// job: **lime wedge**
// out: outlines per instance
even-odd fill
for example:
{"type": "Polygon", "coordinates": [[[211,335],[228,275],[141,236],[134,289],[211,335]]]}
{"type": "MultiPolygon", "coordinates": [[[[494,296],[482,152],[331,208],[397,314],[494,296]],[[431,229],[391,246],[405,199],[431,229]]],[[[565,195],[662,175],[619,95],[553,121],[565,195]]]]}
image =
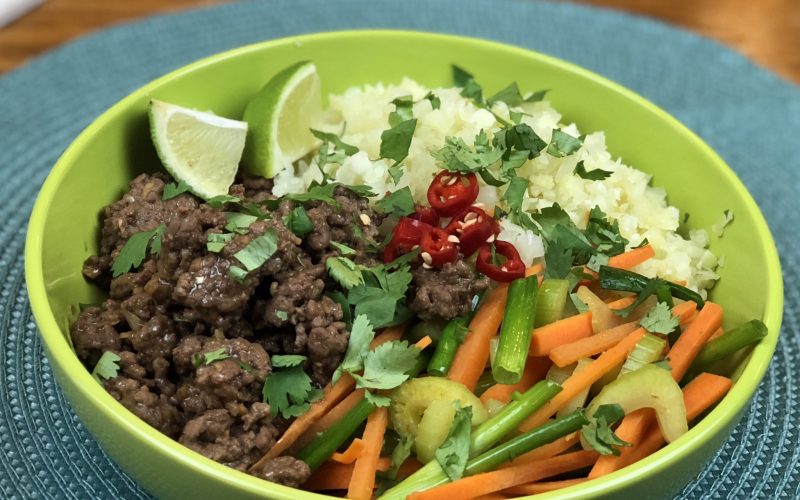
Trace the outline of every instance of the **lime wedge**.
{"type": "Polygon", "coordinates": [[[313,62],[305,61],[290,66],[274,76],[254,97],[248,104],[244,113],[244,120],[249,124],[248,136],[243,159],[243,166],[252,174],[270,178],[283,168],[310,152],[318,142],[309,131],[315,118],[321,113],[320,80],[313,62]]]}
{"type": "Polygon", "coordinates": [[[220,117],[209,112],[203,112],[152,99],[149,110],[152,141],[165,168],[176,180],[185,182],[193,193],[206,199],[219,195],[227,194],[236,174],[245,144],[247,132],[247,123],[220,117]]]}

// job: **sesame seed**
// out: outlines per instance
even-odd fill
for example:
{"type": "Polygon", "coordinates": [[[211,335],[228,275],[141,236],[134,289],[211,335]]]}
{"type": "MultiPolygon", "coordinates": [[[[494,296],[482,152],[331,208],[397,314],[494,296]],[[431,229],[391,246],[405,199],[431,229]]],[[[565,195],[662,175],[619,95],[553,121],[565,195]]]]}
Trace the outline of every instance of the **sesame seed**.
{"type": "Polygon", "coordinates": [[[491,243],[495,241],[495,235],[491,235],[486,241],[487,243],[491,243]]]}
{"type": "Polygon", "coordinates": [[[359,217],[363,225],[367,226],[371,224],[371,218],[366,214],[362,213],[359,217]]]}
{"type": "Polygon", "coordinates": [[[432,256],[427,252],[422,252],[420,255],[423,260],[425,264],[431,265],[432,263],[432,256]]]}
{"type": "Polygon", "coordinates": [[[458,180],[458,178],[456,177],[451,177],[446,183],[447,186],[451,186],[455,184],[458,180]]]}
{"type": "Polygon", "coordinates": [[[455,243],[457,244],[460,243],[460,239],[457,236],[453,235],[449,235],[447,239],[448,242],[455,243]]]}
{"type": "Polygon", "coordinates": [[[195,282],[198,284],[200,284],[204,283],[205,279],[204,277],[200,276],[199,276],[195,278],[195,282]]]}
{"type": "Polygon", "coordinates": [[[419,245],[414,245],[412,248],[412,250],[415,250],[419,248],[419,245]]]}

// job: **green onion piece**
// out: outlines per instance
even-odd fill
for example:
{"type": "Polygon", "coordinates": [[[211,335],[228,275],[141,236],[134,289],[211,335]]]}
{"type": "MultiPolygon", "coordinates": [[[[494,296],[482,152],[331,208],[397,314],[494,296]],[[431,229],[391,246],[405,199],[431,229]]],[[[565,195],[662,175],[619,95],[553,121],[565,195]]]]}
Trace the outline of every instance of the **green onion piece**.
{"type": "Polygon", "coordinates": [[[514,399],[495,415],[479,426],[474,431],[470,451],[471,455],[481,453],[510,433],[520,425],[525,419],[562,390],[561,385],[543,379],[531,388],[514,399]]]}
{"type": "Polygon", "coordinates": [[[485,391],[494,385],[496,385],[496,382],[491,371],[486,371],[480,376],[476,385],[475,394],[480,397],[485,391]]]}
{"type": "Polygon", "coordinates": [[[749,345],[756,344],[767,335],[768,331],[766,325],[759,320],[752,320],[724,333],[720,336],[708,342],[699,353],[692,365],[690,372],[697,373],[709,365],[726,357],[749,345]]]}
{"type": "Polygon", "coordinates": [[[467,326],[467,319],[464,317],[458,317],[448,322],[442,331],[441,336],[433,355],[427,368],[427,374],[435,376],[446,376],[448,373],[456,353],[463,339],[467,326]]]}
{"type": "MultiPolygon", "coordinates": [[[[636,293],[643,291],[651,279],[631,271],[607,266],[601,266],[599,272],[600,286],[607,290],[626,291],[636,293]]],[[[700,294],[680,285],[671,282],[667,282],[673,297],[685,300],[690,300],[695,302],[699,309],[703,307],[704,301],[700,294]]]]}
{"type": "Polygon", "coordinates": [[[535,321],[534,326],[539,327],[561,319],[564,313],[570,285],[568,280],[562,279],[544,279],[540,287],[537,298],[535,321]]]}
{"type": "Polygon", "coordinates": [[[316,469],[332,455],[358,428],[375,408],[368,400],[362,399],[344,417],[329,428],[321,433],[297,454],[296,458],[306,463],[312,471],[316,469]]]}
{"type": "Polygon", "coordinates": [[[492,371],[496,382],[504,384],[513,384],[518,382],[521,378],[528,355],[536,308],[538,285],[538,277],[534,275],[526,278],[521,278],[513,281],[509,287],[505,311],[500,333],[500,341],[492,366],[492,371]]]}
{"type": "Polygon", "coordinates": [[[657,362],[661,359],[667,342],[664,338],[650,333],[646,333],[629,354],[621,369],[620,374],[624,374],[638,369],[645,365],[657,362]]]}

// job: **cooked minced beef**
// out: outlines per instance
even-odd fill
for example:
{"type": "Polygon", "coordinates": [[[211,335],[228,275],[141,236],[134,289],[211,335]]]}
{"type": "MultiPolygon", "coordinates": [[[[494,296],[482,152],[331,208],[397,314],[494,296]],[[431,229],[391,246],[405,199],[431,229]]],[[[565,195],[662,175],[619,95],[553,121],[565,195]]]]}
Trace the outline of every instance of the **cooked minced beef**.
{"type": "MultiPolygon", "coordinates": [[[[304,204],[315,229],[300,239],[282,221],[296,207],[284,199],[267,219],[253,222],[244,233],[235,235],[218,254],[207,251],[208,234],[227,232],[225,210],[215,209],[188,193],[162,201],[163,188],[170,179],[163,174],[141,175],[133,180],[122,198],[104,209],[99,254],[85,260],[83,275],[108,292],[109,298],[99,307],[87,307],[72,326],[71,337],[78,356],[91,369],[106,350],[120,355],[118,376],[104,383],[110,394],[147,423],[199,453],[242,471],[247,470],[272,447],[287,422],[273,414],[262,398],[262,388],[271,371],[270,354],[301,354],[309,357],[305,367],[317,386],[327,384],[347,349],[349,335],[341,306],[324,293],[339,288],[326,274],[325,260],[336,253],[332,240],[357,250],[352,260],[369,266],[379,263],[369,250],[380,237],[378,227],[383,217],[373,211],[367,200],[341,187],[333,193],[338,207],[318,202],[304,204]],[[162,225],[166,227],[158,254],[147,258],[139,268],[112,279],[111,266],[130,236],[162,225]],[[261,266],[240,282],[229,277],[229,268],[240,265],[233,255],[270,229],[278,235],[277,251],[261,266]],[[198,362],[198,356],[222,349],[228,357],[209,363],[198,362]],[[370,217],[365,225],[360,214],[370,217]]],[[[451,318],[465,313],[473,295],[488,285],[486,278],[479,277],[461,260],[437,270],[417,268],[409,293],[411,307],[422,319],[451,318]]],[[[251,473],[263,479],[297,487],[311,475],[308,465],[291,457],[278,457],[251,473]]],[[[249,178],[231,187],[231,194],[249,202],[273,199],[270,180],[249,178]]]]}

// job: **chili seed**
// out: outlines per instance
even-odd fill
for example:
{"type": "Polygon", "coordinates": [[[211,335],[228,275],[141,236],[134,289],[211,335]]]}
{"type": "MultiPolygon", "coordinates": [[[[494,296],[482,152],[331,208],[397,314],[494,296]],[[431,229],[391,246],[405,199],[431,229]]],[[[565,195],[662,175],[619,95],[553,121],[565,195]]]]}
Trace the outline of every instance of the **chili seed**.
{"type": "Polygon", "coordinates": [[[432,267],[432,266],[426,263],[423,263],[423,268],[426,269],[431,269],[432,267]]]}
{"type": "Polygon", "coordinates": [[[495,241],[495,235],[491,235],[486,241],[487,243],[491,243],[495,241]]]}
{"type": "Polygon", "coordinates": [[[460,243],[460,239],[457,236],[453,235],[449,235],[447,241],[453,243],[458,244],[460,243]]]}
{"type": "Polygon", "coordinates": [[[427,252],[422,252],[420,255],[423,260],[425,264],[431,265],[432,263],[432,259],[431,255],[427,252]]]}
{"type": "Polygon", "coordinates": [[[473,219],[465,220],[465,221],[462,226],[462,229],[465,229],[471,225],[477,222],[477,219],[475,218],[471,218],[473,219]]]}
{"type": "Polygon", "coordinates": [[[419,245],[415,245],[412,247],[412,251],[415,250],[417,250],[419,247],[419,245]]]}
{"type": "Polygon", "coordinates": [[[451,177],[453,178],[449,178],[449,179],[446,183],[447,186],[451,186],[455,184],[458,180],[458,178],[456,177],[451,177]]]}
{"type": "Polygon", "coordinates": [[[363,225],[367,226],[371,224],[371,218],[366,214],[362,213],[359,217],[363,225]]]}
{"type": "Polygon", "coordinates": [[[464,218],[465,226],[466,224],[466,223],[472,220],[477,219],[478,216],[479,215],[473,212],[468,212],[464,218]]]}
{"type": "Polygon", "coordinates": [[[451,176],[447,175],[443,175],[440,179],[441,183],[446,185],[450,185],[448,184],[452,178],[451,176]]]}

